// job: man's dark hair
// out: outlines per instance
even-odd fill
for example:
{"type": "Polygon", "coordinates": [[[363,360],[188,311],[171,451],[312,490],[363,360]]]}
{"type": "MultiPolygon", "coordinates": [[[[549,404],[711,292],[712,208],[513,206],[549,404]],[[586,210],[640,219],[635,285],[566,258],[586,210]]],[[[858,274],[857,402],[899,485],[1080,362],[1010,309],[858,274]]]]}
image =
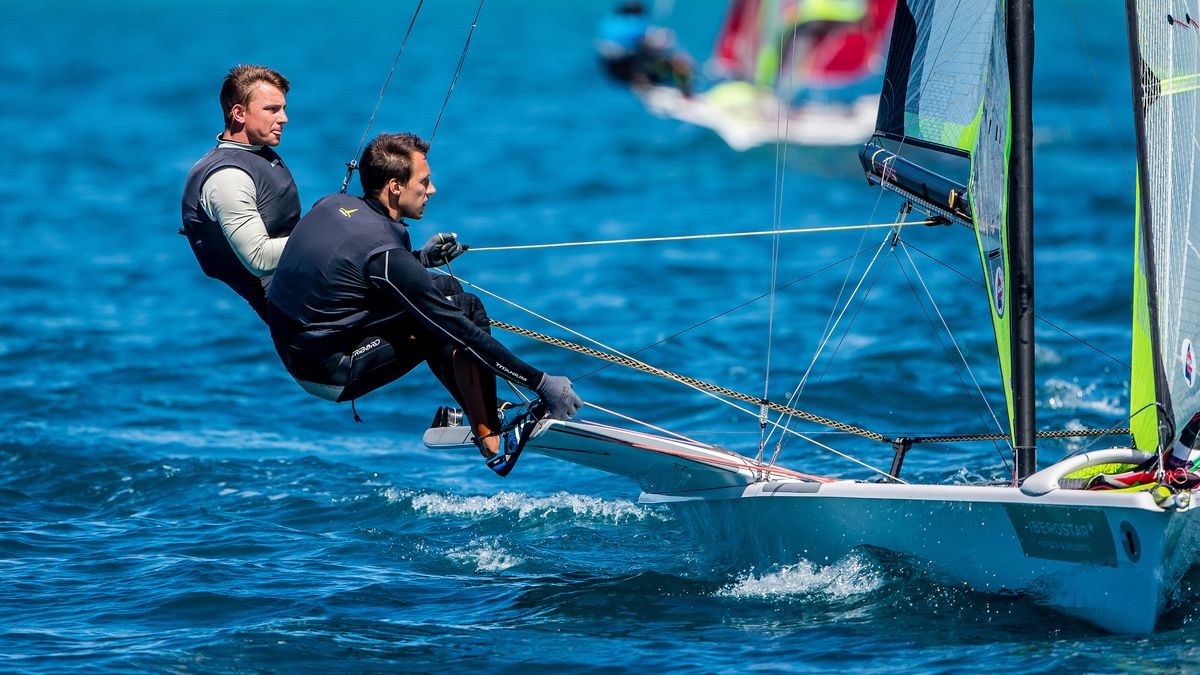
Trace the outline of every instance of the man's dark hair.
{"type": "Polygon", "coordinates": [[[229,128],[231,122],[232,108],[236,103],[245,107],[249,105],[251,97],[258,83],[266,83],[278,89],[285,95],[289,92],[290,83],[283,75],[265,66],[243,64],[231,68],[223,81],[220,93],[220,102],[224,118],[225,127],[229,128]]]}
{"type": "Polygon", "coordinates": [[[412,133],[388,134],[384,133],[374,138],[365,148],[360,162],[359,175],[364,196],[371,197],[376,196],[381,188],[391,179],[395,178],[402,184],[407,184],[413,174],[413,153],[428,154],[429,143],[412,133]]]}

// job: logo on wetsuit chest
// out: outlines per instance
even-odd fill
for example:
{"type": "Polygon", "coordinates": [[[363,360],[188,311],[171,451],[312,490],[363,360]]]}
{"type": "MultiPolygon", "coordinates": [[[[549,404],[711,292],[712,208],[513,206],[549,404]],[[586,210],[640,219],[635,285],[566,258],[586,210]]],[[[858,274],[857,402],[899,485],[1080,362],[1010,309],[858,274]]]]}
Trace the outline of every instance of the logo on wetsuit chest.
{"type": "Polygon", "coordinates": [[[353,213],[360,209],[350,209],[348,210],[344,208],[339,208],[340,213],[345,217],[350,218],[353,213]]]}
{"type": "Polygon", "coordinates": [[[356,349],[352,354],[352,358],[356,358],[366,352],[380,345],[381,340],[377,338],[371,342],[356,349]]]}

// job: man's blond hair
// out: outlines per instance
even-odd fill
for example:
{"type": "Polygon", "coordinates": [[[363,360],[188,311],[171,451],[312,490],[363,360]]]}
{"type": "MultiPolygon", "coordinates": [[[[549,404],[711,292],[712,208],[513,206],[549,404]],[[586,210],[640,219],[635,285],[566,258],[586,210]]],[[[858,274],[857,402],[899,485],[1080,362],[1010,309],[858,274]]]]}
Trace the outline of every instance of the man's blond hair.
{"type": "Polygon", "coordinates": [[[250,100],[258,83],[266,83],[276,88],[285,95],[289,92],[290,83],[283,75],[265,66],[244,64],[232,67],[224,79],[220,93],[220,102],[224,118],[224,122],[226,129],[230,127],[233,106],[239,104],[245,107],[249,106],[250,100]]]}

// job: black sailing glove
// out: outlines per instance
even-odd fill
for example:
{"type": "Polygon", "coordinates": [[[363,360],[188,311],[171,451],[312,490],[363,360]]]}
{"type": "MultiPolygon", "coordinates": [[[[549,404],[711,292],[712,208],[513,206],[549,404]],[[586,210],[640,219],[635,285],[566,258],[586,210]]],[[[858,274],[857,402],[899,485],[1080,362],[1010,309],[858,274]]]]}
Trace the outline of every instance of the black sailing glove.
{"type": "Polygon", "coordinates": [[[548,416],[558,420],[564,420],[575,415],[583,405],[582,399],[576,395],[568,378],[560,376],[554,376],[547,373],[542,378],[535,389],[541,400],[546,405],[548,416]]]}
{"type": "Polygon", "coordinates": [[[439,267],[448,263],[466,251],[468,247],[457,243],[456,233],[439,233],[432,236],[419,251],[418,258],[422,265],[427,268],[439,267]]]}

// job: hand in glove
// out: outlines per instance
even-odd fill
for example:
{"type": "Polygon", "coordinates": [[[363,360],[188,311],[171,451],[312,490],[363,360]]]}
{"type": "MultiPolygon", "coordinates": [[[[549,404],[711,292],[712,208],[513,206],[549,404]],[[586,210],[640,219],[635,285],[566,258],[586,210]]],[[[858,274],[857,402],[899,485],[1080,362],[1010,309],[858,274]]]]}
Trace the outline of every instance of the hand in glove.
{"type": "Polygon", "coordinates": [[[419,251],[418,258],[422,265],[427,268],[438,267],[448,263],[466,251],[470,247],[458,244],[455,233],[439,233],[432,236],[419,251]]]}
{"type": "Polygon", "coordinates": [[[576,395],[568,378],[544,374],[535,390],[546,407],[549,418],[564,420],[575,415],[583,405],[583,401],[576,395]]]}

